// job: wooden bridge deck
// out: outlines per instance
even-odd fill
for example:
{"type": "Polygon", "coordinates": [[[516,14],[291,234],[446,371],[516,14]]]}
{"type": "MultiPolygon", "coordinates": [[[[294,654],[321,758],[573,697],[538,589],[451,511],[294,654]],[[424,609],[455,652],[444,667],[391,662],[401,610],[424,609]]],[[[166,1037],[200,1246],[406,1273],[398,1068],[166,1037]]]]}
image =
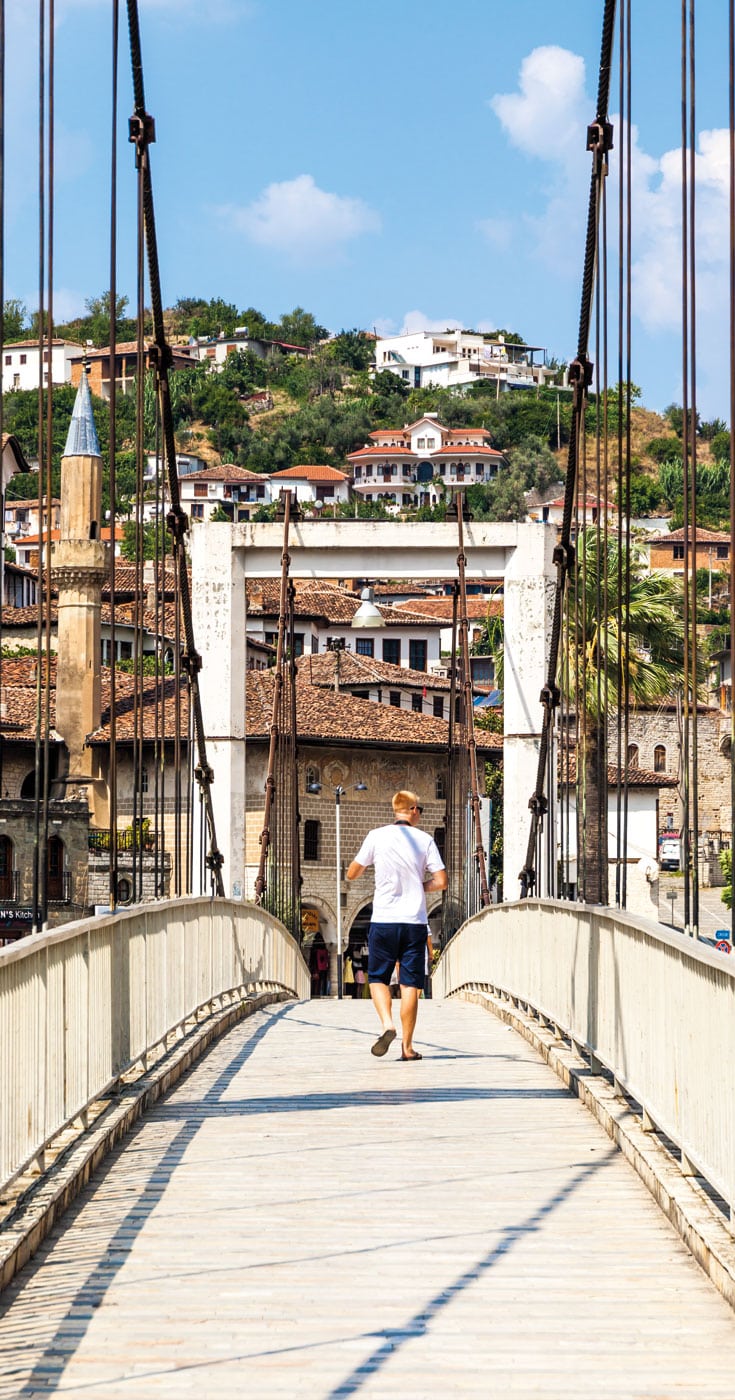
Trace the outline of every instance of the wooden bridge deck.
{"type": "Polygon", "coordinates": [[[521,1038],[478,1007],[455,1003],[422,1003],[418,1044],[426,1056],[420,1065],[370,1057],[374,1015],[368,1004],[319,1002],[275,1007],[248,1020],[222,1040],[113,1157],[6,1295],[0,1308],[0,1397],[47,1395],[124,1400],[164,1397],[348,1397],[419,1400],[435,1396],[606,1398],[723,1397],[735,1395],[735,1318],[600,1128],[521,1038]]]}

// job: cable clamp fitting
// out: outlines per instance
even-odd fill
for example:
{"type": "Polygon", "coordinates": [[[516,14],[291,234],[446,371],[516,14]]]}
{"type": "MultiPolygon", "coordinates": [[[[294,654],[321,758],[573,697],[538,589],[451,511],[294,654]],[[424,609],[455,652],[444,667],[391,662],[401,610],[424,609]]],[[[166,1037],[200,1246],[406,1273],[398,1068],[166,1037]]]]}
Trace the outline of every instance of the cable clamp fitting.
{"type": "Polygon", "coordinates": [[[179,541],[184,539],[189,528],[189,518],[180,506],[177,506],[167,513],[166,520],[166,525],[174,539],[179,541]]]}
{"type": "Polygon", "coordinates": [[[570,540],[567,544],[560,543],[555,546],[553,553],[552,560],[557,569],[564,573],[571,571],[574,566],[576,557],[576,547],[570,540]]]}
{"type": "Polygon", "coordinates": [[[528,802],[529,809],[533,814],[542,817],[548,812],[548,800],[544,794],[535,793],[528,802]]]}
{"type": "Polygon", "coordinates": [[[560,704],[560,688],[554,684],[546,684],[542,689],[540,696],[541,704],[551,712],[560,704]]]}
{"type": "Polygon", "coordinates": [[[214,770],[207,764],[205,765],[199,764],[195,767],[194,774],[197,781],[200,786],[211,785],[214,781],[214,770]]]}
{"type": "Polygon", "coordinates": [[[173,366],[173,351],[166,341],[162,344],[155,342],[150,345],[148,352],[148,358],[149,366],[155,371],[157,379],[161,379],[163,370],[171,370],[173,366]]]}
{"type": "Polygon", "coordinates": [[[139,168],[144,154],[148,146],[156,142],[155,121],[150,113],[136,114],[129,118],[129,142],[136,146],[136,168],[139,168]]]}
{"type": "Polygon", "coordinates": [[[184,652],[181,657],[181,669],[191,678],[197,675],[202,669],[202,659],[201,654],[194,650],[184,652]]]}
{"type": "Polygon", "coordinates": [[[224,862],[223,854],[217,849],[210,850],[205,859],[205,863],[209,870],[215,872],[222,869],[224,862]]]}
{"type": "Polygon", "coordinates": [[[608,121],[605,119],[596,121],[588,126],[587,131],[586,149],[594,154],[594,164],[595,172],[607,174],[607,155],[613,148],[613,125],[608,121]]]}

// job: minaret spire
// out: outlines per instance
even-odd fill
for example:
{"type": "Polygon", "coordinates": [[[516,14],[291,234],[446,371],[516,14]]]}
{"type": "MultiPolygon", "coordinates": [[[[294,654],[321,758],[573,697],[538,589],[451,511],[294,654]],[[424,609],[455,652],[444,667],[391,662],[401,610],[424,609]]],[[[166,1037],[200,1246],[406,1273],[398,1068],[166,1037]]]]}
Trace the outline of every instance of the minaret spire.
{"type": "Polygon", "coordinates": [[[109,572],[109,546],[101,540],[102,500],[102,460],[86,373],[83,369],[61,465],[61,506],[60,537],[52,552],[52,579],[58,591],[58,647],[56,700],[56,728],[63,738],[69,753],[69,777],[86,780],[93,815],[100,805],[93,755],[86,746],[87,735],[99,727],[101,716],[101,590],[109,572]]]}

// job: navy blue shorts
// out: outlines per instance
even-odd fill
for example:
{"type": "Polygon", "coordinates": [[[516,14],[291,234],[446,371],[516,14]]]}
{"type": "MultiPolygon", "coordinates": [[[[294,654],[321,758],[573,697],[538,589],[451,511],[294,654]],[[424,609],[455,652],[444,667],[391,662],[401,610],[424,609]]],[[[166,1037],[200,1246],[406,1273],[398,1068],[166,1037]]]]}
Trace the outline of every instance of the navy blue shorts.
{"type": "Polygon", "coordinates": [[[369,950],[368,981],[389,985],[396,963],[400,963],[400,984],[419,989],[424,988],[426,951],[428,931],[426,924],[398,923],[371,923],[369,927],[368,946],[369,950]]]}

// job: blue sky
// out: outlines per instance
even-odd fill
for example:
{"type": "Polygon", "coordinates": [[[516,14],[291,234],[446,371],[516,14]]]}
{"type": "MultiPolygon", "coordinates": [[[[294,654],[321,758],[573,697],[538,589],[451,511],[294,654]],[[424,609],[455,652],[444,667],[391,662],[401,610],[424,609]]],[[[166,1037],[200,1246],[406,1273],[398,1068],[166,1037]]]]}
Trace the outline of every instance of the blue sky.
{"type": "MultiPolygon", "coordinates": [[[[373,0],[368,7],[339,0],[140,0],[147,105],[158,125],[152,157],[164,302],[195,294],[256,306],[273,319],[300,303],[329,328],[508,327],[562,359],[575,350],[590,160],[583,149],[586,126],[594,114],[603,0],[563,7],[544,0],[466,0],[461,8],[439,0],[373,0]]],[[[679,7],[641,0],[634,7],[634,376],[650,408],[681,400],[678,209],[680,201],[679,7]]],[[[107,286],[109,261],[110,0],[57,0],[57,84],[56,309],[61,320],[107,286]]],[[[726,14],[711,20],[700,6],[698,97],[700,409],[705,417],[728,417],[726,296],[727,286],[726,14]]],[[[7,0],[8,81],[5,294],[37,305],[36,6],[29,0],[7,0]]],[[[119,288],[134,298],[135,167],[126,138],[132,99],[125,23],[121,47],[119,288]]],[[[612,211],[617,200],[613,156],[609,194],[612,211]]]]}

